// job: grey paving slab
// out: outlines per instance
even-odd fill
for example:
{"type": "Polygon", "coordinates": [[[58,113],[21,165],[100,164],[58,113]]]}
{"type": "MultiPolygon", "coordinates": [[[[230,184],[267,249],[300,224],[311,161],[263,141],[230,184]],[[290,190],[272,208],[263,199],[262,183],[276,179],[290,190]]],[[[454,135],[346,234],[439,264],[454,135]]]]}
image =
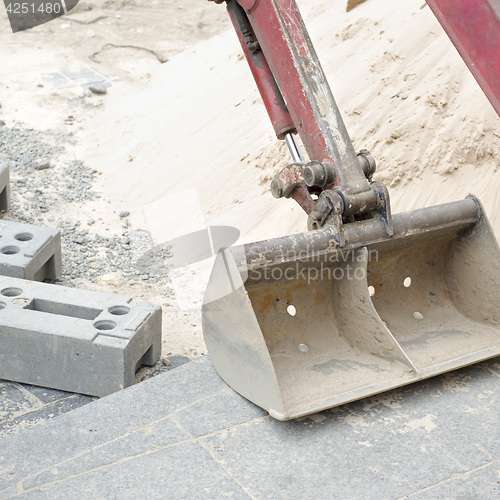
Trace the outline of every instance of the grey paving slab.
{"type": "Polygon", "coordinates": [[[316,421],[306,419],[285,423],[270,420],[263,424],[256,422],[207,437],[201,440],[225,465],[228,471],[251,491],[258,498],[362,498],[379,499],[398,498],[446,480],[469,469],[483,466],[500,456],[500,451],[497,447],[500,440],[500,378],[487,370],[490,362],[352,404],[312,416],[316,421]],[[471,415],[471,407],[475,408],[475,415],[471,415]]]}
{"type": "Polygon", "coordinates": [[[101,83],[107,86],[111,86],[111,82],[119,81],[119,78],[115,76],[108,76],[93,68],[78,64],[70,64],[53,73],[42,74],[44,81],[57,88],[66,88],[78,86],[86,88],[95,83],[101,83]]]}
{"type": "Polygon", "coordinates": [[[219,392],[227,386],[216,375],[208,359],[201,359],[111,395],[71,412],[1,440],[0,455],[0,490],[56,464],[69,460],[96,447],[101,446],[149,424],[159,421],[178,410],[219,392]],[[194,362],[196,369],[189,369],[194,362]]]}
{"type": "Polygon", "coordinates": [[[418,403],[419,408],[412,411],[429,414],[432,422],[432,437],[466,470],[483,464],[485,458],[500,457],[500,400],[499,396],[500,382],[500,375],[494,377],[488,369],[491,365],[486,363],[468,369],[450,373],[439,379],[431,387],[431,399],[421,398],[418,403]],[[434,404],[437,397],[443,404],[434,404]]]}
{"type": "Polygon", "coordinates": [[[91,473],[71,478],[61,483],[54,483],[18,496],[23,499],[37,499],[72,498],[76,494],[79,499],[127,499],[131,498],[166,499],[230,498],[236,500],[250,498],[216,463],[212,461],[204,449],[192,442],[172,447],[117,464],[111,467],[97,470],[91,473]]]}
{"type": "Polygon", "coordinates": [[[413,500],[448,500],[452,499],[461,500],[494,500],[500,498],[500,460],[478,469],[459,476],[443,483],[438,484],[416,494],[404,497],[413,500]]]}
{"type": "Polygon", "coordinates": [[[196,437],[201,436],[243,423],[256,418],[267,416],[267,412],[244,399],[243,397],[231,390],[224,389],[223,391],[194,405],[179,411],[174,414],[174,419],[193,436],[196,437]]]}
{"type": "Polygon", "coordinates": [[[111,465],[117,462],[132,458],[159,448],[164,448],[179,442],[189,440],[189,435],[181,429],[171,419],[167,418],[154,424],[147,425],[123,437],[100,446],[59,465],[53,467],[27,479],[22,486],[27,489],[91,471],[104,466],[111,465]]]}
{"type": "Polygon", "coordinates": [[[78,64],[74,64],[65,66],[55,73],[46,73],[42,75],[44,81],[58,88],[65,88],[79,86],[87,88],[94,83],[102,83],[109,87],[112,81],[118,81],[119,77],[112,76],[110,77],[93,68],[78,64]]]}
{"type": "Polygon", "coordinates": [[[21,386],[32,394],[44,404],[51,403],[65,398],[71,395],[72,393],[44,387],[36,386],[25,384],[18,384],[21,386]]]}
{"type": "Polygon", "coordinates": [[[30,394],[23,391],[21,387],[7,382],[0,381],[0,423],[16,416],[35,409],[41,405],[37,399],[33,397],[30,397],[30,394]]]}
{"type": "Polygon", "coordinates": [[[0,439],[7,437],[22,430],[73,410],[91,402],[94,398],[84,395],[76,394],[42,406],[39,408],[23,412],[23,414],[11,419],[0,422],[0,439]]]}
{"type": "Polygon", "coordinates": [[[0,498],[66,498],[78,491],[79,498],[246,498],[365,499],[448,498],[497,498],[500,478],[500,396],[500,363],[496,359],[443,376],[295,421],[279,423],[230,390],[217,376],[207,357],[185,365],[0,441],[0,498]]]}

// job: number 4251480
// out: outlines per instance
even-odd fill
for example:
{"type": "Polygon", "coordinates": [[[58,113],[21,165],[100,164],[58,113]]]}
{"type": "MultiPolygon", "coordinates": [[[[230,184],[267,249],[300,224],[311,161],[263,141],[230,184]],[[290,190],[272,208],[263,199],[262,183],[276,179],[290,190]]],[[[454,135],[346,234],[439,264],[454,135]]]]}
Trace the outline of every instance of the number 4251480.
{"type": "Polygon", "coordinates": [[[33,3],[24,2],[22,3],[8,3],[6,9],[9,14],[35,14],[40,13],[53,14],[57,14],[62,13],[62,7],[60,2],[50,3],[51,2],[43,3],[37,5],[33,3]]]}

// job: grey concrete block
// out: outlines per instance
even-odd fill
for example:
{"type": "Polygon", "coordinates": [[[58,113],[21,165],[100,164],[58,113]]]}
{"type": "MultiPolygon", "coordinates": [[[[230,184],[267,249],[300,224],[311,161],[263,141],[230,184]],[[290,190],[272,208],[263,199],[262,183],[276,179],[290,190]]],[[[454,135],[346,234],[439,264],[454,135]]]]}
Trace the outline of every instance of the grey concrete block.
{"type": "Polygon", "coordinates": [[[2,163],[0,166],[0,211],[7,211],[10,206],[10,174],[8,165],[2,163]]]}
{"type": "Polygon", "coordinates": [[[42,281],[46,279],[55,280],[59,278],[62,270],[61,247],[61,239],[59,230],[15,222],[2,220],[0,224],[0,275],[38,281],[42,281]]]}
{"type": "Polygon", "coordinates": [[[135,382],[135,370],[143,364],[154,365],[161,355],[161,307],[143,303],[134,303],[130,298],[114,295],[68,288],[55,285],[0,276],[0,378],[40,386],[101,397],[129,386],[135,382]]]}

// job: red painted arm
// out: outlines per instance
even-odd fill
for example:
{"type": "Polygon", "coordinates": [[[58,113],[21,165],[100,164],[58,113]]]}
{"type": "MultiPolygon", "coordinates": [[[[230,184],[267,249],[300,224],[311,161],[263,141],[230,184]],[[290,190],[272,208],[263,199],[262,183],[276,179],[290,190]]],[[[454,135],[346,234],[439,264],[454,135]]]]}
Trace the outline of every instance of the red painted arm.
{"type": "Polygon", "coordinates": [[[500,0],[427,0],[427,2],[488,98],[498,114],[500,115],[500,0]]]}

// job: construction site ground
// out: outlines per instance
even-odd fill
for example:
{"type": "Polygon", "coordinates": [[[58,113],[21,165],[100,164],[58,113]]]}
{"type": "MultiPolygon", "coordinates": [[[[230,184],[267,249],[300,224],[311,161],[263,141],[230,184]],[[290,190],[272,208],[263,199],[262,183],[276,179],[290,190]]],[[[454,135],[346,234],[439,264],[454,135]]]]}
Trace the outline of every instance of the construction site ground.
{"type": "MultiPolygon", "coordinates": [[[[291,422],[278,422],[231,390],[219,379],[208,358],[201,327],[201,303],[212,259],[177,269],[168,266],[168,241],[214,224],[236,227],[243,243],[305,230],[306,216],[289,200],[274,200],[268,191],[271,178],[290,161],[285,145],[277,142],[223,7],[203,0],[108,0],[101,2],[80,1],[73,13],[28,31],[12,34],[6,13],[0,14],[0,162],[10,166],[12,202],[5,219],[58,228],[62,234],[63,270],[61,285],[121,294],[163,306],[163,356],[155,367],[139,371],[136,386],[100,399],[0,380],[0,498],[66,498],[77,493],[79,498],[187,498],[500,499],[500,364],[498,358],[420,383],[291,422]]],[[[369,0],[346,13],[345,1],[297,0],[356,148],[368,148],[379,163],[376,177],[389,185],[394,213],[464,198],[470,192],[481,198],[498,239],[500,235],[499,159],[500,121],[423,0],[394,3],[387,0],[369,0]]]]}
{"type": "Polygon", "coordinates": [[[0,498],[66,499],[73,495],[87,499],[164,498],[343,499],[494,499],[500,497],[500,441],[498,437],[500,362],[490,361],[399,390],[290,422],[278,422],[227,387],[216,374],[207,356],[168,372],[0,440],[0,498]]]}

